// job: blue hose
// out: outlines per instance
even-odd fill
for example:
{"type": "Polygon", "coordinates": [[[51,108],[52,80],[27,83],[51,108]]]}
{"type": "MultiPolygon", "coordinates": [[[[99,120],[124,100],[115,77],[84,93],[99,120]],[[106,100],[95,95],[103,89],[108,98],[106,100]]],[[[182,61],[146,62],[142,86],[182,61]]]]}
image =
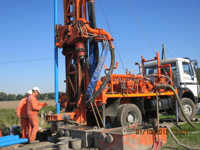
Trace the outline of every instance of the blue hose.
{"type": "Polygon", "coordinates": [[[96,86],[96,84],[100,75],[103,65],[105,61],[105,59],[107,55],[108,49],[104,49],[102,52],[102,53],[97,66],[93,74],[93,76],[92,76],[86,92],[86,97],[85,95],[86,99],[92,98],[91,97],[92,95],[96,86]]]}
{"type": "Polygon", "coordinates": [[[95,43],[92,39],[89,43],[90,43],[89,46],[89,66],[90,70],[89,71],[90,77],[92,77],[96,68],[96,60],[97,62],[96,57],[95,47],[95,43]]]}

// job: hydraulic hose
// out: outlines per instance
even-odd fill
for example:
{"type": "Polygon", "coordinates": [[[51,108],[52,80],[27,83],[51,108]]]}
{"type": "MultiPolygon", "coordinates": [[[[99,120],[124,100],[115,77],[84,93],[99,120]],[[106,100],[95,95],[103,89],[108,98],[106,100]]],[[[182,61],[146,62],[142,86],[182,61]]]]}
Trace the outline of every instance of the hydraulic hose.
{"type": "Polygon", "coordinates": [[[200,130],[200,128],[199,128],[193,124],[190,120],[186,115],[185,113],[182,105],[179,97],[175,89],[170,85],[165,84],[163,85],[159,85],[159,84],[155,87],[159,89],[160,88],[165,88],[163,89],[169,88],[173,91],[176,97],[180,108],[183,115],[187,121],[190,125],[191,126],[200,130]]]}
{"type": "MultiPolygon", "coordinates": [[[[182,129],[179,125],[174,122],[169,116],[162,102],[163,101],[160,101],[163,108],[168,118],[171,120],[174,125],[175,125],[180,129],[182,129]]],[[[151,82],[153,86],[155,91],[156,91],[156,89],[154,85],[152,80],[148,79],[150,82],[151,80],[151,82]]],[[[171,108],[173,107],[171,106],[170,106],[171,108]]],[[[146,77],[146,79],[147,79],[147,78],[146,77]]],[[[157,94],[156,93],[156,95],[157,95],[157,94]]],[[[170,103],[170,105],[171,105],[171,104],[170,103]]]]}
{"type": "Polygon", "coordinates": [[[160,101],[163,108],[168,118],[170,119],[172,123],[180,129],[182,129],[179,125],[174,122],[169,116],[166,110],[164,105],[163,105],[162,101],[160,101]]]}
{"type": "Polygon", "coordinates": [[[88,105],[92,102],[94,102],[94,101],[99,95],[103,90],[104,89],[106,85],[109,81],[113,72],[115,63],[115,57],[114,48],[112,48],[110,49],[111,55],[111,60],[110,69],[105,80],[99,89],[86,101],[86,105],[88,105]]]}
{"type": "Polygon", "coordinates": [[[168,130],[170,134],[171,134],[173,138],[176,142],[177,144],[185,148],[190,149],[196,150],[200,150],[200,148],[193,148],[189,146],[187,146],[183,144],[181,144],[175,136],[170,128],[166,125],[165,126],[168,130]]]}

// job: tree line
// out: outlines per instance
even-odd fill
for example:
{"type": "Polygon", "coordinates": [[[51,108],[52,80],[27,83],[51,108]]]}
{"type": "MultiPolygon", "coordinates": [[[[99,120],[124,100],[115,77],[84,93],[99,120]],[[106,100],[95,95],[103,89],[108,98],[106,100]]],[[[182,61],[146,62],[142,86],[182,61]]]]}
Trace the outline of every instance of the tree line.
{"type": "MultiPolygon", "coordinates": [[[[20,100],[26,97],[27,96],[26,92],[23,96],[23,94],[16,94],[18,95],[14,94],[9,94],[2,92],[0,92],[0,101],[13,101],[20,100]]],[[[55,92],[50,92],[52,93],[42,93],[38,95],[37,99],[41,100],[54,99],[55,99],[55,92]]],[[[59,95],[65,93],[63,92],[59,92],[59,95]]]]}

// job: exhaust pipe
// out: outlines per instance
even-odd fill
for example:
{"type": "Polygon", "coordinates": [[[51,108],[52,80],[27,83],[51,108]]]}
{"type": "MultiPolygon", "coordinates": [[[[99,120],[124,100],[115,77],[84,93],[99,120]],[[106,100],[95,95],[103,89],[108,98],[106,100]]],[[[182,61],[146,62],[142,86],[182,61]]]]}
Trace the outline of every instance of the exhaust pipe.
{"type": "Polygon", "coordinates": [[[136,62],[135,61],[135,65],[138,65],[139,67],[139,74],[142,75],[142,71],[141,68],[142,68],[140,63],[136,62]]]}

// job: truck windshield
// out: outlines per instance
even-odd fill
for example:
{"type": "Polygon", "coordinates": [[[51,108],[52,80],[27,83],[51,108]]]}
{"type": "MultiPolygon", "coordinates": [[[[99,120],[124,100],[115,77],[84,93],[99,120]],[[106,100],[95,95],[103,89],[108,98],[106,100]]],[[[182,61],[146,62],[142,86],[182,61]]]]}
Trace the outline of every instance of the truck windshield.
{"type": "Polygon", "coordinates": [[[183,66],[184,74],[185,74],[189,75],[194,76],[194,75],[191,64],[186,62],[181,63],[183,64],[183,66]]]}
{"type": "MultiPolygon", "coordinates": [[[[157,65],[155,66],[151,66],[145,67],[145,73],[146,75],[153,74],[157,74],[157,65]]],[[[171,64],[171,68],[174,72],[175,71],[177,70],[176,63],[176,62],[170,63],[171,64]]],[[[161,68],[161,73],[164,73],[162,70],[161,68]]],[[[163,63],[166,64],[170,64],[168,63],[163,63]]],[[[164,67],[167,68],[169,67],[164,67]]]]}
{"type": "Polygon", "coordinates": [[[157,66],[153,66],[151,67],[146,67],[145,70],[145,74],[147,75],[152,74],[156,74],[157,72],[157,66]]]}

